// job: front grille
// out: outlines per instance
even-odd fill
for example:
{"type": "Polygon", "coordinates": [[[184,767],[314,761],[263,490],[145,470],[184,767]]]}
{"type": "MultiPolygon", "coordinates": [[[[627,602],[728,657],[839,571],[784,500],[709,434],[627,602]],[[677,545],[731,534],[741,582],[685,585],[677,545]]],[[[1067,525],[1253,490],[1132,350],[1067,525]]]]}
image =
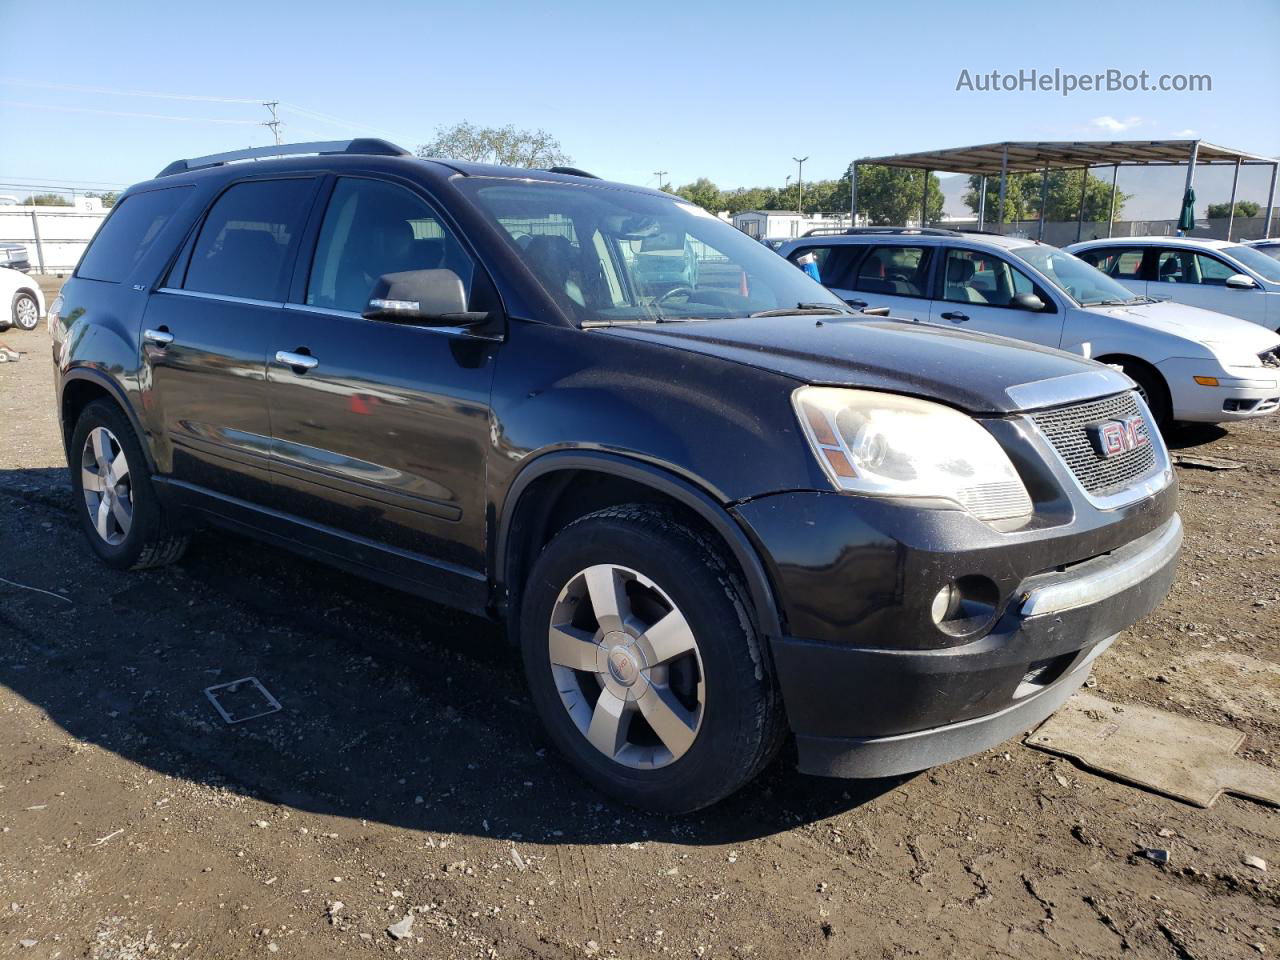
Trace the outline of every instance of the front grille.
{"type": "Polygon", "coordinates": [[[1032,419],[1066,464],[1086,492],[1096,495],[1105,495],[1117,492],[1150,474],[1156,466],[1155,444],[1160,442],[1158,433],[1149,421],[1147,425],[1150,442],[1109,458],[1103,458],[1095,450],[1086,429],[1089,425],[1109,420],[1132,417],[1141,413],[1135,394],[1125,393],[1111,397],[1033,414],[1032,419]]]}

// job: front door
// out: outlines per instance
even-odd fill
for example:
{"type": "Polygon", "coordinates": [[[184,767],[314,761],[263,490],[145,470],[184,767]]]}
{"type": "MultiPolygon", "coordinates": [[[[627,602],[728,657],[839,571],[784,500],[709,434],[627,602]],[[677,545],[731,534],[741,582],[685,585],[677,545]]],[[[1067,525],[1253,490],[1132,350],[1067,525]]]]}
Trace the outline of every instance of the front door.
{"type": "Polygon", "coordinates": [[[269,348],[268,389],[272,436],[272,466],[277,508],[321,529],[341,534],[348,559],[408,577],[466,604],[484,591],[485,460],[489,439],[489,395],[498,343],[459,329],[367,320],[360,316],[380,275],[418,269],[454,269],[474,300],[488,281],[436,210],[408,187],[375,178],[341,177],[333,181],[305,280],[300,275],[269,348]],[[278,351],[306,358],[303,367],[277,358],[278,351]]]}
{"type": "Polygon", "coordinates": [[[1240,271],[1212,255],[1179,248],[1166,248],[1159,250],[1156,260],[1155,279],[1147,286],[1147,295],[1157,299],[1165,299],[1227,314],[1266,325],[1266,293],[1259,287],[1244,289],[1226,287],[1226,280],[1240,271]]]}
{"type": "Polygon", "coordinates": [[[1063,314],[1057,310],[1053,300],[1024,273],[1003,259],[987,251],[947,248],[939,298],[931,302],[931,319],[935,323],[1059,347],[1063,328],[1063,314]],[[1045,311],[1035,312],[1013,306],[1013,297],[1021,293],[1037,294],[1046,305],[1045,311]]]}
{"type": "Polygon", "coordinates": [[[313,177],[245,181],[232,185],[219,196],[186,246],[162,288],[151,295],[143,320],[143,346],[145,362],[143,404],[147,421],[158,426],[156,443],[161,462],[169,461],[171,478],[217,493],[261,503],[270,495],[269,466],[270,434],[265,383],[267,347],[281,313],[300,237],[318,181],[313,177]]]}

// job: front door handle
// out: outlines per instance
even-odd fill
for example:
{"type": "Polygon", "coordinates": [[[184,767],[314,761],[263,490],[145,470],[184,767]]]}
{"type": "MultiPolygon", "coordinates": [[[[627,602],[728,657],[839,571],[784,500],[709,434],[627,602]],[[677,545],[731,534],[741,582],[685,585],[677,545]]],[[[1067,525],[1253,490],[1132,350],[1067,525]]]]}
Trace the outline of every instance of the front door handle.
{"type": "Polygon", "coordinates": [[[319,360],[305,353],[278,351],[274,357],[277,363],[291,367],[295,372],[302,373],[314,368],[319,364],[319,360]]]}
{"type": "Polygon", "coordinates": [[[968,315],[957,311],[950,311],[941,313],[941,318],[950,320],[954,322],[967,322],[970,318],[968,315]]]}
{"type": "Polygon", "coordinates": [[[166,347],[172,343],[174,339],[173,335],[166,329],[162,327],[159,329],[148,329],[144,331],[143,337],[145,342],[160,348],[166,347]]]}

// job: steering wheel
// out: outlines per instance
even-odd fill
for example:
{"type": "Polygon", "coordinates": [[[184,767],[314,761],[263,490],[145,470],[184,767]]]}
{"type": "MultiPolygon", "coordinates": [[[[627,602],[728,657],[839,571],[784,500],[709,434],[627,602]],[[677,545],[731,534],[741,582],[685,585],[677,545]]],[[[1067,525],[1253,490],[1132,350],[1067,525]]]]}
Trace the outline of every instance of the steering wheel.
{"type": "Polygon", "coordinates": [[[687,299],[691,299],[696,292],[693,288],[686,285],[678,285],[657,296],[652,303],[653,306],[660,306],[671,297],[683,293],[687,299]]]}

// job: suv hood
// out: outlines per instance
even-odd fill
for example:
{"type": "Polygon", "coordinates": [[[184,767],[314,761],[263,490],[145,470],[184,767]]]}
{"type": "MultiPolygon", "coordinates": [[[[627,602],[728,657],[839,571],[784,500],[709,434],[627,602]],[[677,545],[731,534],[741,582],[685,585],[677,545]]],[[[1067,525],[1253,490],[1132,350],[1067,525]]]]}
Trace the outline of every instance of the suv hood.
{"type": "Polygon", "coordinates": [[[711,321],[693,321],[595,328],[592,333],[655,343],[712,356],[774,372],[807,384],[868,388],[937,400],[973,413],[1009,413],[1109,395],[1133,388],[1132,382],[1114,369],[1055,350],[1011,339],[968,333],[926,323],[880,318],[792,316],[711,321]]]}
{"type": "Polygon", "coordinates": [[[1280,342],[1280,337],[1258,324],[1232,316],[1201,308],[1169,301],[1160,301],[1153,303],[1107,306],[1081,307],[1087,314],[1101,314],[1112,318],[1198,342],[1224,344],[1256,355],[1265,352],[1280,342]]]}

